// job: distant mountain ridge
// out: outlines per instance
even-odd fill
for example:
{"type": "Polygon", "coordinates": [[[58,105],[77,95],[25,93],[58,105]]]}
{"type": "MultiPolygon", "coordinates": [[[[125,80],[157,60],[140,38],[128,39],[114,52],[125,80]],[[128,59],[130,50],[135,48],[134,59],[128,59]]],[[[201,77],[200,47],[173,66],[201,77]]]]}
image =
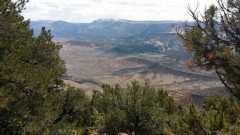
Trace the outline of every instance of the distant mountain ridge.
{"type": "Polygon", "coordinates": [[[99,45],[110,45],[112,46],[106,51],[120,54],[139,53],[153,52],[154,53],[161,52],[174,54],[176,52],[181,53],[185,51],[182,49],[181,44],[177,38],[176,31],[176,27],[182,27],[185,23],[178,21],[136,21],[124,20],[104,19],[100,19],[89,23],[73,23],[62,21],[35,21],[31,22],[31,26],[34,30],[35,35],[38,35],[42,27],[45,26],[46,28],[51,30],[55,38],[61,38],[70,40],[75,41],[93,43],[99,45]]]}
{"type": "Polygon", "coordinates": [[[104,19],[100,19],[89,23],[74,23],[63,21],[47,21],[49,20],[41,21],[33,21],[31,22],[31,26],[34,30],[36,35],[40,33],[41,27],[45,26],[46,27],[52,31],[53,35],[57,38],[69,38],[69,37],[78,39],[83,40],[85,39],[83,38],[112,38],[110,37],[117,38],[122,38],[132,36],[136,36],[136,34],[151,34],[164,33],[173,32],[175,27],[183,24],[183,22],[171,21],[138,21],[122,20],[104,19]]]}

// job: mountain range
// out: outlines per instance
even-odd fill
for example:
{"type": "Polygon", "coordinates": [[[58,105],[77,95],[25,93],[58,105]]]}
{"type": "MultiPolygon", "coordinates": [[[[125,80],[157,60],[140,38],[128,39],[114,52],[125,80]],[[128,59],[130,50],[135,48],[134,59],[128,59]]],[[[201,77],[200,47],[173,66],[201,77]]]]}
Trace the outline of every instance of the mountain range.
{"type": "Polygon", "coordinates": [[[81,88],[89,90],[95,89],[99,89],[101,85],[106,83],[111,85],[120,84],[124,86],[130,81],[136,80],[141,81],[145,81],[150,80],[152,86],[163,87],[168,89],[174,93],[179,93],[183,96],[188,95],[188,92],[198,89],[197,87],[204,86],[202,89],[222,86],[216,80],[215,74],[211,72],[207,72],[197,69],[193,71],[188,69],[185,64],[187,59],[192,55],[184,49],[181,41],[177,35],[176,30],[177,28],[181,28],[187,23],[175,21],[135,21],[123,20],[102,19],[87,23],[74,23],[62,21],[34,21],[30,23],[36,37],[39,34],[43,26],[51,30],[55,40],[64,45],[59,54],[66,63],[67,72],[65,78],[70,85],[74,84],[81,88]],[[175,88],[184,89],[181,91],[175,88]]]}
{"type": "Polygon", "coordinates": [[[105,19],[101,19],[88,23],[73,23],[62,21],[32,21],[31,26],[34,30],[34,34],[37,35],[39,34],[43,26],[52,31],[52,33],[56,39],[63,39],[74,43],[78,42],[93,43],[99,46],[108,45],[108,48],[101,48],[105,50],[105,51],[110,52],[117,54],[142,53],[159,53],[181,54],[181,55],[185,52],[182,48],[181,43],[178,39],[176,33],[176,29],[183,26],[184,24],[183,22],[173,21],[137,21],[121,20],[105,19]]]}

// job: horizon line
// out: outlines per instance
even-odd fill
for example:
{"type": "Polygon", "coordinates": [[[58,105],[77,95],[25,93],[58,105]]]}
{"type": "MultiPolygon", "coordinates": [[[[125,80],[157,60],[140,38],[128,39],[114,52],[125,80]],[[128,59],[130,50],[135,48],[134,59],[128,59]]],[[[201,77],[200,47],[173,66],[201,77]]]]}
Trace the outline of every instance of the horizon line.
{"type": "Polygon", "coordinates": [[[29,22],[39,22],[44,21],[55,22],[59,22],[74,23],[91,23],[99,21],[119,21],[134,22],[192,22],[189,20],[140,20],[122,19],[106,18],[99,18],[101,19],[97,19],[86,21],[77,21],[63,20],[59,19],[59,20],[43,19],[37,19],[35,20],[31,19],[26,19],[31,21],[29,22]]]}

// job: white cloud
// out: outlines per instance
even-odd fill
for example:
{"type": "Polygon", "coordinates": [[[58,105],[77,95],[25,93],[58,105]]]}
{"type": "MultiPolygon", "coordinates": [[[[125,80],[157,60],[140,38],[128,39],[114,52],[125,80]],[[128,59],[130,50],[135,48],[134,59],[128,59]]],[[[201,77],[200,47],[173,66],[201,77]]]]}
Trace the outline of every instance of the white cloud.
{"type": "Polygon", "coordinates": [[[188,15],[187,10],[188,4],[192,7],[196,7],[197,3],[201,12],[208,5],[212,4],[216,0],[30,0],[24,12],[24,16],[33,20],[61,20],[77,22],[90,21],[97,19],[104,18],[122,19],[137,20],[189,20],[190,16],[188,15]]]}

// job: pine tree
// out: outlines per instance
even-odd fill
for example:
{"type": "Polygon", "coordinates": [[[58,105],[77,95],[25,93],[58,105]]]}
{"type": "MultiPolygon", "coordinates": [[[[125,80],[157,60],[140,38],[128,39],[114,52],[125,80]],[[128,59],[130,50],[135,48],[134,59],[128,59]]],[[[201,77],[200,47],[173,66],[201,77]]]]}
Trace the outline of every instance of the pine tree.
{"type": "Polygon", "coordinates": [[[240,9],[240,2],[237,0],[227,0],[226,2],[222,0],[217,0],[218,4],[217,6],[213,5],[209,7],[201,17],[197,12],[190,10],[190,14],[191,13],[194,20],[194,23],[190,25],[185,28],[184,32],[179,34],[182,38],[184,42],[185,47],[193,54],[193,58],[188,65],[194,66],[199,66],[208,70],[215,70],[219,78],[222,82],[235,96],[240,97],[240,50],[239,41],[240,43],[240,9]]]}
{"type": "Polygon", "coordinates": [[[58,115],[61,110],[59,109],[62,103],[61,98],[63,94],[63,84],[61,80],[61,77],[65,70],[64,62],[60,58],[58,54],[59,50],[61,47],[53,42],[50,32],[43,28],[41,34],[37,37],[33,37],[33,33],[29,25],[29,21],[25,21],[21,13],[24,8],[24,6],[27,1],[21,0],[14,2],[10,0],[0,0],[0,107],[0,134],[41,134],[46,131],[48,127],[51,127],[52,123],[58,115]]]}

